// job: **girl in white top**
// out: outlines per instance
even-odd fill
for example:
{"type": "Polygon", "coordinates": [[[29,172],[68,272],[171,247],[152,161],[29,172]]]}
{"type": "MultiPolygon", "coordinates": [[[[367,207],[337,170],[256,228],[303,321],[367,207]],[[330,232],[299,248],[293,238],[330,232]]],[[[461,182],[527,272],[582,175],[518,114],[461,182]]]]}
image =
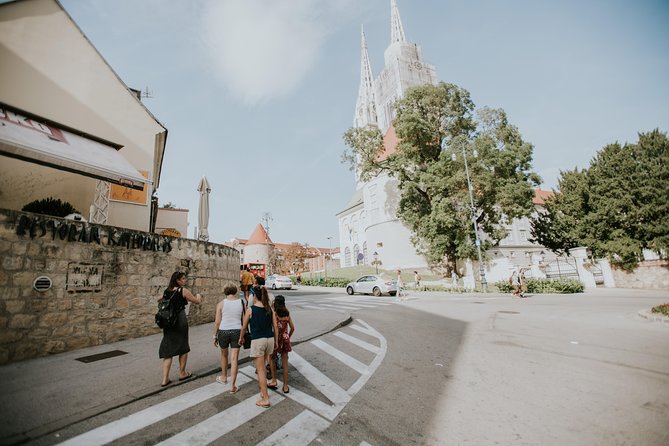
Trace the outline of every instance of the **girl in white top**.
{"type": "Polygon", "coordinates": [[[240,337],[241,323],[244,306],[243,302],[238,296],[238,290],[235,284],[229,283],[224,288],[225,298],[218,303],[216,308],[213,339],[215,346],[220,347],[221,357],[221,375],[217,376],[216,381],[222,384],[227,384],[227,374],[229,347],[232,351],[230,360],[231,372],[231,380],[230,393],[236,393],[238,389],[236,385],[239,352],[240,346],[238,342],[240,337]]]}

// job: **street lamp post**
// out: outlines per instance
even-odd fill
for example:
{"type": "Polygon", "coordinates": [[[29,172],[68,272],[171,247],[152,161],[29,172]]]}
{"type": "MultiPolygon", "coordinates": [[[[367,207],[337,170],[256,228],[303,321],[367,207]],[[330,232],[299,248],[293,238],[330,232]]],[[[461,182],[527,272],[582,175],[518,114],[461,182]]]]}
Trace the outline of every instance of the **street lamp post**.
{"type": "Polygon", "coordinates": [[[325,278],[327,282],[327,260],[329,255],[330,257],[331,255],[331,242],[332,236],[329,236],[325,238],[327,238],[329,242],[329,247],[328,256],[325,256],[324,259],[325,278]]]}
{"type": "MultiPolygon", "coordinates": [[[[481,285],[483,292],[487,292],[487,282],[485,272],[485,268],[482,261],[481,244],[478,228],[477,219],[475,215],[475,208],[473,196],[473,188],[468,168],[467,156],[464,142],[462,145],[462,153],[468,186],[468,189],[470,201],[470,218],[473,224],[473,228],[475,233],[475,244],[477,249],[477,253],[479,265],[480,279],[481,285]]],[[[452,159],[455,160],[455,154],[453,154],[452,159]]]]}

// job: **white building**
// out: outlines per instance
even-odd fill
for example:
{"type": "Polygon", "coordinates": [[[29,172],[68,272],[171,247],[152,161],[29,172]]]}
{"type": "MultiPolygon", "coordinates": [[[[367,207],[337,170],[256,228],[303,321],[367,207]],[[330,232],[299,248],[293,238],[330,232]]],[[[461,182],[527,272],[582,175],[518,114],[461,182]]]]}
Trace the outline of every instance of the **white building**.
{"type": "MultiPolygon", "coordinates": [[[[410,240],[411,232],[397,219],[396,212],[400,196],[396,180],[383,174],[367,182],[361,182],[356,171],[356,192],[342,211],[338,213],[341,256],[340,265],[344,267],[362,263],[369,265],[375,252],[385,269],[403,268],[427,268],[426,260],[417,254],[410,240]]],[[[354,127],[378,126],[384,136],[386,154],[392,153],[397,142],[392,122],[394,115],[393,104],[404,96],[405,91],[410,87],[437,83],[436,68],[423,60],[421,50],[417,45],[406,40],[396,1],[391,0],[391,41],[384,53],[384,67],[377,78],[373,78],[364,31],[362,32],[361,53],[361,78],[354,119],[354,127]]]]}

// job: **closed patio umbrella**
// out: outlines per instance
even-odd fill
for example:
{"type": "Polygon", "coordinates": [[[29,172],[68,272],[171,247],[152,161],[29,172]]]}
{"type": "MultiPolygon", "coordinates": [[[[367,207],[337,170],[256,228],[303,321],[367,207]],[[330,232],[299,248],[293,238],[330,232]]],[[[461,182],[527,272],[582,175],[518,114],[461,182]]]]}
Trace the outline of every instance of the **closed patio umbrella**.
{"type": "Polygon", "coordinates": [[[204,175],[199,183],[197,190],[200,192],[200,197],[198,213],[198,240],[208,241],[209,239],[208,229],[209,213],[209,194],[211,190],[210,186],[206,177],[204,175]]]}

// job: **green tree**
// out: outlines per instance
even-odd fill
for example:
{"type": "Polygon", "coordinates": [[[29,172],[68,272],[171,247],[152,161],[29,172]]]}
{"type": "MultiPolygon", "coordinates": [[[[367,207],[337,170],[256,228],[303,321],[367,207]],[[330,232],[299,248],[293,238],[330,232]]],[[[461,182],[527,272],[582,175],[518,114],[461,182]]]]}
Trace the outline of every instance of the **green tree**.
{"type": "Polygon", "coordinates": [[[650,249],[664,256],[669,246],[669,145],[667,135],[657,130],[639,135],[639,141],[635,144],[609,144],[599,151],[586,170],[562,172],[559,182],[559,192],[546,205],[545,212],[532,221],[532,232],[534,240],[556,252],[579,246],[588,246],[596,257],[609,256],[613,263],[626,269],[634,268],[641,258],[643,249],[650,249]]]}
{"type": "Polygon", "coordinates": [[[541,182],[538,175],[530,171],[533,147],[523,140],[517,128],[510,124],[503,110],[484,108],[475,113],[475,107],[467,91],[453,84],[441,83],[411,88],[397,104],[394,125],[399,141],[396,151],[389,155],[385,150],[381,133],[376,127],[350,128],[343,137],[349,148],[342,158],[351,163],[364,181],[385,173],[396,180],[400,195],[397,216],[413,233],[412,240],[418,251],[426,257],[431,266],[453,268],[457,259],[476,258],[475,238],[471,218],[476,218],[481,231],[487,236],[482,237],[484,250],[498,243],[506,234],[499,223],[516,217],[529,216],[532,210],[533,187],[541,182]],[[463,151],[466,154],[476,209],[471,210],[463,155],[463,151]]]}

